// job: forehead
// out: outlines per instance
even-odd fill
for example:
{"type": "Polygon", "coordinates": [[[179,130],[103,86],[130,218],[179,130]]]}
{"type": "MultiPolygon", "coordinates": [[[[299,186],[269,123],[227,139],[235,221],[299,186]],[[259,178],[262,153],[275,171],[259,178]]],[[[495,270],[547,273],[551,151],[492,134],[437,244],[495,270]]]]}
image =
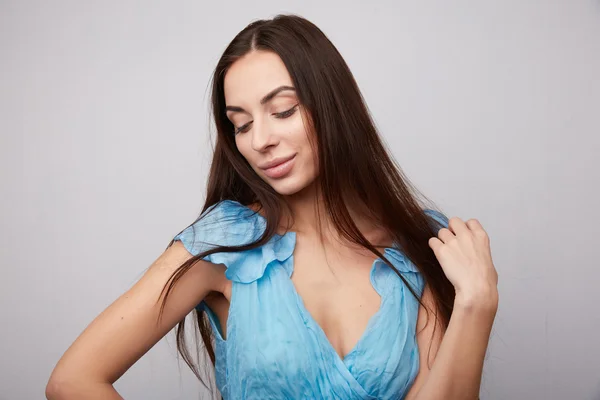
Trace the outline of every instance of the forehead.
{"type": "Polygon", "coordinates": [[[287,85],[292,86],[291,78],[283,62],[276,53],[265,51],[254,51],[247,54],[233,63],[228,70],[224,78],[224,90],[225,100],[227,105],[240,105],[244,103],[258,103],[263,96],[275,88],[282,85],[287,85]]]}

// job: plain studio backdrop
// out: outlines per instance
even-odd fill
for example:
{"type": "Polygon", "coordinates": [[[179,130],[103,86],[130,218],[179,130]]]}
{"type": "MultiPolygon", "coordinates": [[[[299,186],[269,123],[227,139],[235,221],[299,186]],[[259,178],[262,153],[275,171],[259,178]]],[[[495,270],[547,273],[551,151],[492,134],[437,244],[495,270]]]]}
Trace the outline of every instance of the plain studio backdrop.
{"type": "MultiPolygon", "coordinates": [[[[303,16],[321,28],[339,49],[353,71],[383,137],[408,177],[450,216],[479,219],[491,237],[493,257],[499,274],[500,305],[490,344],[481,391],[481,399],[600,399],[600,319],[599,262],[600,170],[597,157],[600,151],[600,2],[595,0],[413,1],[376,2],[318,1],[203,2],[199,1],[0,1],[0,273],[0,400],[43,399],[46,381],[59,357],[94,317],[131,286],[163,251],[172,237],[196,218],[202,204],[211,149],[208,108],[210,75],[221,52],[238,31],[251,21],[289,11],[303,16]]],[[[177,357],[173,331],[115,383],[126,399],[206,399],[206,391],[177,357]]]]}

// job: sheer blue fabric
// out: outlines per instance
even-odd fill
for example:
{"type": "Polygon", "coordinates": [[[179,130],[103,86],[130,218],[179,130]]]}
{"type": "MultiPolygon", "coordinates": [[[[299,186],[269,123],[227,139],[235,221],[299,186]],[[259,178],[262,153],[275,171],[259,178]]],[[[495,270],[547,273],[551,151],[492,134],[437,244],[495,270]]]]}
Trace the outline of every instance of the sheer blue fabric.
{"type": "MultiPolygon", "coordinates": [[[[225,275],[232,283],[232,292],[225,336],[222,331],[217,317],[204,301],[197,306],[208,314],[215,337],[216,369],[216,384],[224,399],[401,399],[406,395],[420,367],[415,332],[419,304],[401,279],[380,259],[374,260],[370,275],[371,284],[381,297],[380,309],[371,318],[361,338],[352,350],[342,359],[337,353],[321,328],[306,309],[291,280],[294,267],[293,254],[296,240],[295,231],[282,235],[275,235],[267,244],[252,250],[230,253],[218,253],[207,256],[205,260],[227,266],[225,275]]],[[[259,238],[266,228],[266,220],[253,210],[235,201],[225,200],[209,207],[200,219],[176,236],[192,255],[220,245],[239,245],[249,243],[259,238]]],[[[385,249],[384,253],[420,297],[424,284],[423,279],[413,263],[394,247],[385,249]]],[[[445,227],[448,221],[444,215],[432,210],[425,211],[445,227]]]]}

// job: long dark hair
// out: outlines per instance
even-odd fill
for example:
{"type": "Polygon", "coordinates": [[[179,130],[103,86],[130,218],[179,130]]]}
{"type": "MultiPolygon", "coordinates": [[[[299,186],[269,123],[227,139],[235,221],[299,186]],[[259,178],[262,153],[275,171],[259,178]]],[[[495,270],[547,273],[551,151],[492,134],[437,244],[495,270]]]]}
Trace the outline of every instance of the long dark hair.
{"type": "MultiPolygon", "coordinates": [[[[272,19],[252,22],[237,35],[226,48],[215,69],[212,81],[212,108],[217,135],[202,214],[211,206],[227,198],[245,205],[259,204],[267,223],[264,234],[255,242],[239,246],[221,246],[195,255],[178,268],[164,287],[160,315],[162,315],[166,300],[174,285],[198,260],[217,252],[243,251],[265,245],[276,233],[283,207],[280,195],[257,175],[237,149],[234,138],[234,127],[225,114],[224,77],[230,66],[241,57],[254,50],[269,51],[278,54],[289,72],[315,141],[319,175],[317,181],[327,215],[342,237],[369,250],[387,263],[403,280],[422,305],[420,298],[384,255],[361,234],[350,215],[351,202],[365,205],[375,220],[400,246],[404,254],[417,266],[433,296],[436,308],[431,310],[442,329],[447,327],[452,311],[455,293],[428,244],[428,238],[437,235],[438,227],[432,226],[431,219],[423,211],[433,205],[404,175],[383,144],[353,76],[342,56],[322,31],[310,21],[296,15],[278,15],[272,19]]],[[[196,321],[206,350],[213,364],[215,360],[211,329],[207,317],[200,308],[195,308],[196,321]]],[[[185,343],[185,318],[176,327],[178,351],[200,381],[204,383],[185,343]]]]}

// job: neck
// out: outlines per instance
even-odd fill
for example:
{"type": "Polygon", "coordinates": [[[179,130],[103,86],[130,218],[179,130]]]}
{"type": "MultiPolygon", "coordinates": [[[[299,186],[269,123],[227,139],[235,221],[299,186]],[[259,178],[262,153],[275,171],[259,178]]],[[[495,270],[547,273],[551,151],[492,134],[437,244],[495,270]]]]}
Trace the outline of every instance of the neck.
{"type": "MultiPolygon", "coordinates": [[[[303,236],[320,237],[323,242],[348,242],[341,237],[334,225],[325,207],[323,196],[320,190],[318,183],[314,183],[294,195],[284,197],[284,199],[291,213],[283,216],[283,222],[284,226],[288,226],[293,231],[303,236]]],[[[388,243],[387,237],[382,231],[381,227],[373,223],[376,219],[368,216],[368,211],[363,207],[348,205],[351,218],[365,237],[373,244],[386,246],[388,243]]]]}

